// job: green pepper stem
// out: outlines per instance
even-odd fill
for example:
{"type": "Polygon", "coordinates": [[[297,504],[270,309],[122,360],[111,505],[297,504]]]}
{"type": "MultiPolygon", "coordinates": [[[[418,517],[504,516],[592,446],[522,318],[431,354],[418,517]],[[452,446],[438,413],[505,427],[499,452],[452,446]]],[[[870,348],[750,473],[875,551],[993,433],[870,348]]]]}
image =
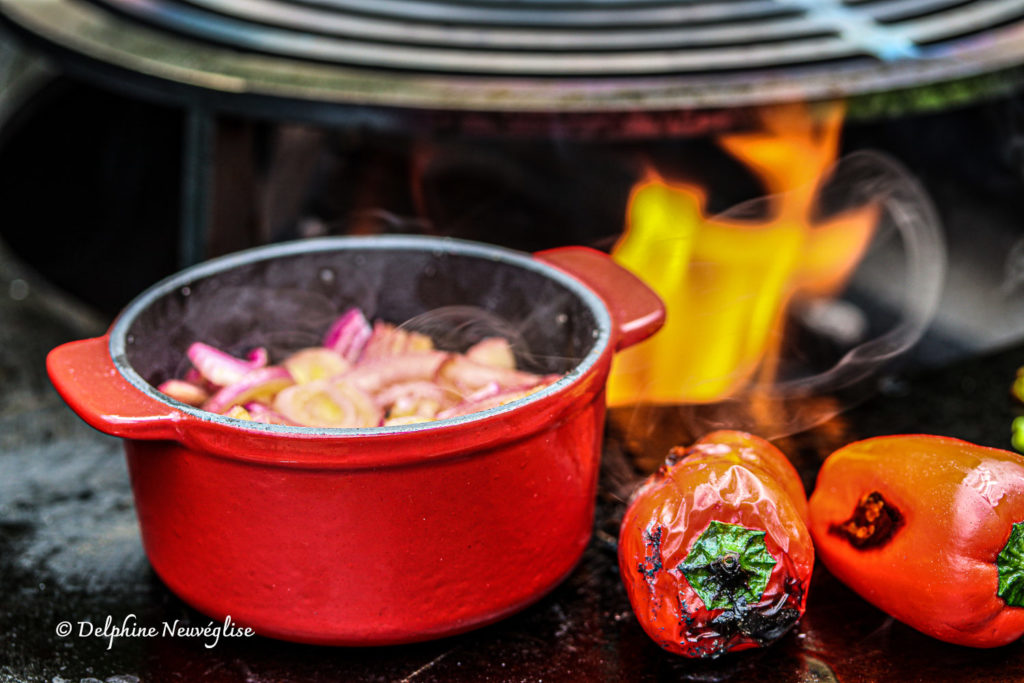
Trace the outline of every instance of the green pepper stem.
{"type": "Polygon", "coordinates": [[[739,606],[754,604],[761,599],[776,561],[768,551],[765,542],[765,531],[746,528],[738,525],[712,521],[694,543],[687,555],[677,568],[684,576],[708,609],[734,609],[739,606]]]}
{"type": "Polygon", "coordinates": [[[997,556],[998,582],[997,596],[1002,597],[1009,606],[1024,607],[1024,523],[1014,523],[1012,527],[1006,544],[997,556]]]}

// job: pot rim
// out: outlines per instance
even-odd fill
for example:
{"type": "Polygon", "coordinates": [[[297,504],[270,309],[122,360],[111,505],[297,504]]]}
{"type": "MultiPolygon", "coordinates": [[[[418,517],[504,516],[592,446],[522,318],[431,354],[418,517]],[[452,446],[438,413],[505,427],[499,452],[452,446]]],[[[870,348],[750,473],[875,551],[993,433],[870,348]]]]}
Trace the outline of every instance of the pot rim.
{"type": "Polygon", "coordinates": [[[604,354],[610,351],[613,325],[608,306],[598,295],[576,278],[523,252],[493,245],[454,238],[407,235],[373,235],[311,238],[256,247],[209,260],[187,268],[154,284],[130,302],[117,317],[109,332],[109,350],[115,369],[129,383],[148,397],[196,419],[230,428],[273,435],[300,437],[381,437],[456,427],[512,412],[560,392],[587,376],[604,354]],[[139,315],[158,299],[197,280],[253,263],[309,253],[360,250],[390,250],[425,251],[471,256],[536,272],[563,285],[583,302],[595,317],[595,342],[586,355],[557,381],[532,394],[500,406],[466,415],[414,424],[365,428],[329,428],[277,425],[250,421],[210,412],[177,401],[160,392],[137,372],[128,361],[126,346],[128,331],[139,315]]]}

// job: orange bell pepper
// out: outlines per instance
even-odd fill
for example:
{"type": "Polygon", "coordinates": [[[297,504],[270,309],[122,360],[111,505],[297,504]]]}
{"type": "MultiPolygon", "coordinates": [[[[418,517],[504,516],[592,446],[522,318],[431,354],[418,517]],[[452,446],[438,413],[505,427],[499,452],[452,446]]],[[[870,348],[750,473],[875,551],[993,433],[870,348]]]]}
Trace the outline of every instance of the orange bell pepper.
{"type": "Polygon", "coordinates": [[[974,445],[957,439],[925,435],[901,435],[874,438],[854,443],[835,451],[822,465],[810,503],[811,530],[819,556],[834,575],[872,604],[920,632],[947,642],[982,648],[1004,645],[1024,634],[1024,457],[1008,451],[974,445]]]}
{"type": "Polygon", "coordinates": [[[785,456],[767,441],[743,432],[719,431],[705,436],[688,449],[673,448],[666,464],[635,493],[620,528],[619,563],[622,578],[636,617],[648,635],[666,650],[689,657],[714,658],[726,652],[766,646],[786,633],[804,613],[815,552],[806,525],[806,499],[800,478],[785,456]]]}

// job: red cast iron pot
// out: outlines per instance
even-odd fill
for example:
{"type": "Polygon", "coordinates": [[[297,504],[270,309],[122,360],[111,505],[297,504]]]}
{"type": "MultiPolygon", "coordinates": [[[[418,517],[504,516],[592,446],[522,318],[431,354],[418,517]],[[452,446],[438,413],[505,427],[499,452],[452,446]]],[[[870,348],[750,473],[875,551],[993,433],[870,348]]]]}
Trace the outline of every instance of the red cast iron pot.
{"type": "Polygon", "coordinates": [[[231,619],[266,636],[311,643],[353,645],[402,643],[445,636],[493,622],[537,600],[572,571],[590,537],[605,409],[604,388],[613,352],[651,335],[663,323],[664,307],[650,290],[603,254],[584,248],[565,248],[529,255],[462,241],[408,237],[317,239],[255,249],[192,267],[146,291],[125,309],[106,336],[66,344],[50,352],[48,373],[63,398],[90,426],[123,438],[144,548],[155,571],[176,594],[210,617],[231,619]],[[254,346],[267,346],[278,361],[286,351],[317,344],[333,318],[353,304],[372,317],[398,322],[448,305],[475,306],[501,316],[521,333],[538,372],[566,372],[558,382],[527,398],[478,414],[420,425],[366,429],[322,429],[256,424],[205,412],[167,398],[153,386],[185,371],[187,346],[198,339],[241,355],[254,346]]]}

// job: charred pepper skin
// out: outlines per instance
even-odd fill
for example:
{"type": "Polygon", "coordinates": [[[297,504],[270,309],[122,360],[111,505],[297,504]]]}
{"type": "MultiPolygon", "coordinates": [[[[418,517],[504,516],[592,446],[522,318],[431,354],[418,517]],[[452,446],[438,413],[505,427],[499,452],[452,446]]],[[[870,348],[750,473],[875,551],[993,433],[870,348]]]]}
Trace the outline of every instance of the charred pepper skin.
{"type": "Polygon", "coordinates": [[[801,481],[786,457],[766,440],[738,431],[717,431],[706,436],[687,449],[673,448],[665,465],[636,491],[626,512],[620,529],[619,562],[621,576],[637,619],[648,635],[664,649],[691,658],[715,658],[725,653],[766,646],[785,634],[804,613],[815,553],[806,523],[806,499],[801,481]]]}
{"type": "Polygon", "coordinates": [[[818,553],[832,574],[878,608],[924,634],[950,643],[981,648],[998,647],[1018,639],[1024,632],[1024,457],[1011,452],[979,446],[957,439],[926,435],[901,435],[875,438],[850,444],[833,453],[822,465],[810,503],[811,528],[818,553]]]}

